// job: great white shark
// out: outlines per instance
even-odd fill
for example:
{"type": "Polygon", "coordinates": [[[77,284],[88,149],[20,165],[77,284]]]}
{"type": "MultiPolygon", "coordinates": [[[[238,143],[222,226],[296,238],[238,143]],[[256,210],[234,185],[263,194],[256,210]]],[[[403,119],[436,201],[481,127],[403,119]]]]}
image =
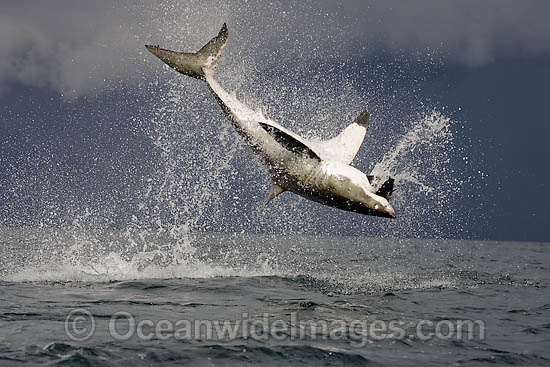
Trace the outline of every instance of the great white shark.
{"type": "Polygon", "coordinates": [[[393,179],[389,178],[376,190],[371,183],[372,178],[350,165],[362,144],[367,131],[369,120],[369,113],[365,110],[335,138],[325,141],[307,140],[280,125],[267,116],[263,110],[253,110],[238,100],[234,93],[227,93],[213,77],[228,41],[229,33],[225,23],[219,33],[197,52],[193,53],[177,52],[150,45],[145,46],[149,51],[171,67],[183,74],[206,82],[227,117],[231,121],[238,132],[266,165],[272,177],[272,185],[266,204],[285,191],[290,191],[310,200],[334,207],[363,214],[392,218],[395,218],[395,212],[388,199],[393,191],[393,179]]]}

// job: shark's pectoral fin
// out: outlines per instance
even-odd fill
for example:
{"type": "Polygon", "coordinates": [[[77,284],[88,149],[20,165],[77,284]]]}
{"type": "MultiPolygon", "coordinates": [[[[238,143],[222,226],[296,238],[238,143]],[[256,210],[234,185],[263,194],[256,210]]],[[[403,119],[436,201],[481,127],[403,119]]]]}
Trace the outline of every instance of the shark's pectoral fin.
{"type": "Polygon", "coordinates": [[[273,199],[285,191],[286,191],[283,187],[278,184],[274,182],[273,182],[271,187],[270,192],[266,201],[265,204],[266,205],[273,199]]]}
{"type": "Polygon", "coordinates": [[[313,159],[321,160],[321,158],[310,148],[302,142],[298,140],[292,136],[281,130],[271,125],[261,122],[259,122],[260,126],[270,134],[277,142],[286,149],[292,152],[299,154],[305,155],[313,159]]]}

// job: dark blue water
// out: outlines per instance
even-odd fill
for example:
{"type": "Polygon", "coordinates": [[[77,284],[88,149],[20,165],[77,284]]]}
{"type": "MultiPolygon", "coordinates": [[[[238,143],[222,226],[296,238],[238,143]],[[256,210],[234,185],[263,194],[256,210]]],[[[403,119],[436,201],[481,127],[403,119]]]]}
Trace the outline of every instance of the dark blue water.
{"type": "Polygon", "coordinates": [[[195,235],[169,262],[158,248],[131,252],[128,236],[114,232],[81,232],[79,246],[74,245],[74,235],[59,231],[7,229],[1,231],[0,258],[0,362],[4,365],[73,365],[77,366],[162,365],[386,365],[534,365],[547,366],[550,362],[550,245],[529,243],[427,240],[415,240],[259,235],[195,235]],[[236,330],[234,334],[219,331],[224,324],[236,330]],[[474,325],[470,334],[464,325],[474,325]],[[459,323],[464,333],[458,335],[459,323]]]}

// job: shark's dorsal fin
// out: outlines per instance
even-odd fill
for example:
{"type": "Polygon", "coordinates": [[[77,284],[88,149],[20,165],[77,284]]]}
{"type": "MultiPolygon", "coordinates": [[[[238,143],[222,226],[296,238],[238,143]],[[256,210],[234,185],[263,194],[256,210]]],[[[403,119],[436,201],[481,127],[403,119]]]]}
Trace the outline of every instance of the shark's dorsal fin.
{"type": "Polygon", "coordinates": [[[267,199],[265,203],[266,205],[273,199],[279,195],[283,192],[286,191],[283,187],[278,184],[274,182],[272,182],[272,186],[271,187],[270,192],[267,199]]]}
{"type": "Polygon", "coordinates": [[[315,149],[325,158],[339,161],[346,164],[350,164],[353,160],[362,144],[368,128],[369,120],[369,114],[367,111],[363,111],[357,118],[337,136],[331,140],[312,142],[315,149]]]}
{"type": "Polygon", "coordinates": [[[282,146],[286,149],[294,153],[306,155],[310,158],[320,160],[322,159],[310,148],[302,142],[290,135],[274,126],[261,122],[259,122],[260,126],[265,130],[282,146]]]}
{"type": "Polygon", "coordinates": [[[365,127],[363,128],[368,129],[370,115],[367,110],[360,113],[360,114],[352,123],[352,124],[355,123],[359,125],[365,127]]]}

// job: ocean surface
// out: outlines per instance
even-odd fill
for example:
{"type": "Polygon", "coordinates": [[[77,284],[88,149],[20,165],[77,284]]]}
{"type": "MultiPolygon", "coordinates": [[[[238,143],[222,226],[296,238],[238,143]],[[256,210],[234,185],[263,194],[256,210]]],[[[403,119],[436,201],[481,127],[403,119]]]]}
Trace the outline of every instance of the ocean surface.
{"type": "Polygon", "coordinates": [[[150,246],[135,247],[135,239],[123,232],[102,230],[1,229],[0,237],[0,365],[140,366],[157,365],[229,366],[256,365],[427,366],[550,365],[550,244],[532,243],[341,237],[317,237],[245,234],[194,234],[181,244],[170,243],[170,235],[155,233],[141,240],[150,246]]]}

